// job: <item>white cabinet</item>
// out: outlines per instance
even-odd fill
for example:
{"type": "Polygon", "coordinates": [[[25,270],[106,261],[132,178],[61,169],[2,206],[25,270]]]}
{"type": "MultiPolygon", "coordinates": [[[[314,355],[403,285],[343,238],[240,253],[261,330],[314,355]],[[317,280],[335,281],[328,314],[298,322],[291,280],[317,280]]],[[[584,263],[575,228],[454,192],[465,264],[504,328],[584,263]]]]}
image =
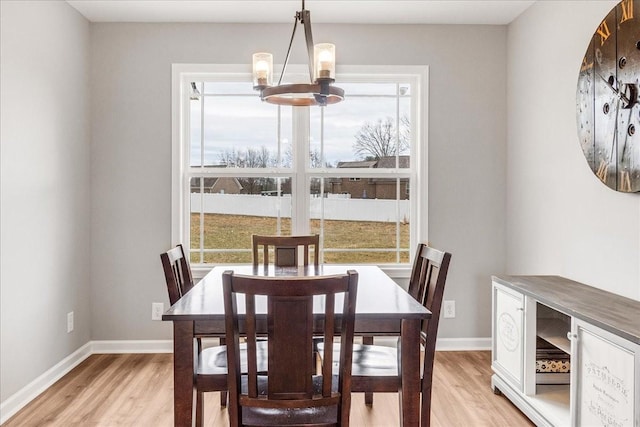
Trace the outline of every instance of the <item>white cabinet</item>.
{"type": "Polygon", "coordinates": [[[492,387],[497,394],[503,393],[538,426],[558,426],[593,427],[597,426],[640,427],[640,302],[616,295],[557,276],[494,276],[492,285],[493,305],[492,328],[492,387]]]}

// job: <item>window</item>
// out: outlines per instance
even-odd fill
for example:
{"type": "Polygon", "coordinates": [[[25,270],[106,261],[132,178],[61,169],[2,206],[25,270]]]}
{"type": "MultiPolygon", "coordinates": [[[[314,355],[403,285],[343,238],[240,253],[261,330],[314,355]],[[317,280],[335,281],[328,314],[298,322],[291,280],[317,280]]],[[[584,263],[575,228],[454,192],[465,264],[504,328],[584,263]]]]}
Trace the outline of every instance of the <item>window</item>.
{"type": "MultiPolygon", "coordinates": [[[[191,263],[196,267],[211,264],[251,262],[251,234],[320,234],[322,263],[368,263],[398,265],[408,264],[417,241],[426,239],[426,86],[427,67],[361,67],[338,70],[337,80],[347,95],[344,102],[323,108],[277,106],[261,102],[252,88],[249,69],[220,66],[173,65],[173,139],[172,238],[189,249],[191,263]]],[[[296,67],[289,67],[287,78],[297,78],[296,67]]]]}

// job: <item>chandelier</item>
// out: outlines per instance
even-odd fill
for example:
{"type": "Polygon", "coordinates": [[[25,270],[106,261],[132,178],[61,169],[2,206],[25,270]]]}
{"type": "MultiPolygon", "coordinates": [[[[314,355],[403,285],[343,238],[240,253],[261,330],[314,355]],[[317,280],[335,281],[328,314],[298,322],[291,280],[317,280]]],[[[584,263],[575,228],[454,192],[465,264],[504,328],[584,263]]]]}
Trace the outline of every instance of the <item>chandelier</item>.
{"type": "Polygon", "coordinates": [[[335,81],[335,45],[328,43],[321,43],[314,46],[311,28],[310,13],[304,6],[304,0],[302,0],[302,10],[296,12],[291,39],[282,70],[277,85],[273,86],[273,54],[261,52],[253,54],[253,88],[259,92],[262,100],[274,104],[296,106],[310,106],[315,105],[324,106],[342,101],[344,97],[344,90],[331,84],[335,81]],[[310,83],[281,84],[286,71],[298,22],[304,26],[307,51],[308,55],[309,77],[310,83]]]}

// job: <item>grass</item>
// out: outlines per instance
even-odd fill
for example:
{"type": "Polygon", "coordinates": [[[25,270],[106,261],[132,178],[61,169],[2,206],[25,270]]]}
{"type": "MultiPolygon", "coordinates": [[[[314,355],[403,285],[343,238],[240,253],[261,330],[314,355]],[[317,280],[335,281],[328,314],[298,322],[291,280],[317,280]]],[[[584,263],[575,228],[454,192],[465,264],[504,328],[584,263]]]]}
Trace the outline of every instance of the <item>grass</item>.
{"type": "MultiPolygon", "coordinates": [[[[383,252],[324,252],[324,262],[333,263],[396,263],[395,249],[397,240],[395,223],[369,221],[352,221],[324,220],[324,249],[390,249],[383,252]]],[[[277,234],[277,219],[268,217],[214,214],[203,214],[203,227],[204,247],[212,249],[245,249],[249,252],[230,252],[204,253],[204,261],[208,263],[248,263],[252,261],[251,248],[251,234],[277,234]]],[[[400,247],[404,249],[400,254],[400,262],[409,262],[409,224],[400,224],[400,247]]],[[[191,247],[197,250],[200,245],[200,215],[196,213],[191,215],[191,247]]],[[[280,221],[281,234],[286,235],[291,234],[291,220],[283,217],[280,221]]],[[[320,220],[311,220],[311,233],[320,233],[320,220]]],[[[192,253],[191,262],[200,262],[198,253],[192,253]]]]}

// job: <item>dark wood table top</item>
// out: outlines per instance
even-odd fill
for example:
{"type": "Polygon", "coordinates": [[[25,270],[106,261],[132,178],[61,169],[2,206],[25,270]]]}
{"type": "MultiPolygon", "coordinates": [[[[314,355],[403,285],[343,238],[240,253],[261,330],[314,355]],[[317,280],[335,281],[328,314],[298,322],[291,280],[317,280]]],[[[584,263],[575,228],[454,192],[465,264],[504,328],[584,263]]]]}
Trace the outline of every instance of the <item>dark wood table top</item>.
{"type": "Polygon", "coordinates": [[[640,345],[640,301],[635,300],[618,295],[559,276],[516,276],[503,275],[499,276],[493,276],[493,280],[501,284],[519,291],[554,309],[592,324],[635,343],[640,345]]]}
{"type": "MultiPolygon", "coordinates": [[[[356,321],[370,319],[398,321],[404,319],[428,319],[432,314],[414,299],[378,267],[371,265],[321,265],[320,267],[276,268],[270,265],[266,271],[263,266],[241,265],[239,266],[215,266],[209,273],[162,316],[164,321],[207,321],[224,319],[224,308],[222,294],[222,273],[227,270],[232,270],[237,274],[267,276],[298,276],[343,274],[350,269],[356,270],[359,274],[356,310],[356,321]]],[[[261,303],[257,298],[256,302],[257,310],[265,312],[266,303],[261,303]]],[[[322,303],[318,302],[318,313],[322,313],[322,303]]],[[[336,304],[342,304],[342,301],[336,298],[336,304]]]]}

